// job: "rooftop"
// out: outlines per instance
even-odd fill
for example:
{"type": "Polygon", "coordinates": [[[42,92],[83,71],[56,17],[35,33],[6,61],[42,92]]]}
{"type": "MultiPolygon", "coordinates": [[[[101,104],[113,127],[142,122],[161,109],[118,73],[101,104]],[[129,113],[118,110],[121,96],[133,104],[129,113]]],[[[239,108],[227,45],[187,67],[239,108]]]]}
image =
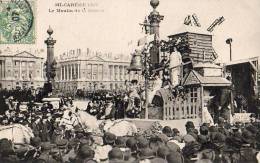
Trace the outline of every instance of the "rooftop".
{"type": "Polygon", "coordinates": [[[202,76],[194,70],[191,70],[191,71],[187,77],[186,78],[184,82],[184,85],[189,85],[200,84],[204,86],[230,86],[231,84],[231,82],[226,79],[222,77],[208,77],[208,76],[206,77],[202,76]]]}

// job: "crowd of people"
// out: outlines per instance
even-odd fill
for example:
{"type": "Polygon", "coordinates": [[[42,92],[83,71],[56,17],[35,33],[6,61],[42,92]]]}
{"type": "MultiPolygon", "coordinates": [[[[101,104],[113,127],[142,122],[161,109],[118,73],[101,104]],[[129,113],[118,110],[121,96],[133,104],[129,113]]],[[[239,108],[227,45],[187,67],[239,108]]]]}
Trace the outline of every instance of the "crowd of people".
{"type": "MultiPolygon", "coordinates": [[[[181,132],[176,128],[172,128],[169,126],[162,127],[161,125],[153,126],[145,130],[141,130],[135,134],[123,136],[116,136],[116,133],[111,133],[101,129],[101,132],[93,132],[86,130],[80,124],[74,125],[77,116],[73,116],[80,110],[73,103],[72,97],[61,97],[59,107],[54,109],[54,106],[49,102],[37,103],[37,93],[34,93],[30,90],[17,90],[12,92],[4,90],[0,92],[0,103],[1,109],[0,120],[1,126],[6,126],[16,124],[20,124],[31,129],[34,136],[30,138],[30,144],[16,144],[12,138],[6,138],[0,139],[0,163],[16,163],[20,162],[29,163],[91,163],[99,162],[120,163],[190,163],[257,163],[260,158],[258,152],[260,148],[260,123],[253,121],[245,123],[241,123],[231,124],[221,117],[217,120],[218,124],[212,125],[204,123],[197,127],[191,120],[185,124],[186,132],[181,132]],[[65,112],[68,112],[68,116],[64,118],[65,112]],[[21,91],[25,97],[22,97],[21,91]]],[[[84,111],[102,120],[111,120],[134,116],[135,117],[139,115],[141,111],[141,99],[137,97],[139,93],[134,89],[128,94],[122,93],[112,94],[106,93],[94,96],[83,111],[84,111]]]]}
{"type": "Polygon", "coordinates": [[[49,141],[40,136],[36,135],[32,137],[29,145],[16,147],[11,140],[5,139],[0,139],[0,162],[7,163],[19,162],[48,163],[64,162],[69,163],[93,163],[98,162],[121,163],[133,163],[137,162],[144,163],[215,163],[230,163],[234,162],[239,163],[257,163],[259,158],[258,150],[260,149],[260,125],[256,122],[242,124],[238,123],[232,126],[221,117],[217,126],[208,126],[208,124],[203,124],[197,129],[191,120],[186,123],[186,133],[182,133],[176,128],[171,128],[169,125],[162,128],[157,128],[157,130],[147,135],[140,132],[134,135],[122,136],[117,136],[113,133],[105,132],[99,135],[89,132],[85,132],[79,129],[75,129],[73,137],[56,139],[55,141],[49,141]]]}

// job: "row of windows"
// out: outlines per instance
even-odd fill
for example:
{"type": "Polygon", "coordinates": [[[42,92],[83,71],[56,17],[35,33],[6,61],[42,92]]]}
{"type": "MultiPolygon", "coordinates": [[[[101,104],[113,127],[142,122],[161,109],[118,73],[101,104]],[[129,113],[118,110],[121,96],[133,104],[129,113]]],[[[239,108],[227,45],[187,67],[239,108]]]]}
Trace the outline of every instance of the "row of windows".
{"type": "Polygon", "coordinates": [[[28,66],[27,65],[27,63],[29,67],[34,67],[35,63],[36,62],[32,62],[20,61],[14,61],[14,65],[16,66],[20,66],[20,63],[22,67],[28,66]]]}
{"type": "Polygon", "coordinates": [[[124,80],[125,78],[128,74],[127,68],[125,65],[124,67],[118,66],[114,67],[116,66],[109,66],[109,72],[110,80],[117,80],[115,81],[120,80],[124,80]]]}
{"type": "Polygon", "coordinates": [[[79,65],[77,64],[73,65],[75,66],[70,65],[66,66],[62,66],[61,71],[61,78],[62,80],[75,79],[79,79],[80,77],[80,70],[78,69],[79,65]]]}
{"type": "Polygon", "coordinates": [[[108,70],[104,68],[104,65],[102,64],[88,64],[86,65],[86,69],[79,69],[79,65],[78,67],[76,63],[76,65],[71,67],[69,64],[66,68],[63,65],[61,68],[61,80],[66,80],[77,79],[81,78],[80,76],[81,70],[83,73],[83,78],[86,77],[86,79],[91,80],[102,80],[107,77],[111,80],[121,81],[126,79],[126,77],[128,74],[127,68],[126,66],[122,67],[123,66],[114,66],[110,65],[108,70]]]}

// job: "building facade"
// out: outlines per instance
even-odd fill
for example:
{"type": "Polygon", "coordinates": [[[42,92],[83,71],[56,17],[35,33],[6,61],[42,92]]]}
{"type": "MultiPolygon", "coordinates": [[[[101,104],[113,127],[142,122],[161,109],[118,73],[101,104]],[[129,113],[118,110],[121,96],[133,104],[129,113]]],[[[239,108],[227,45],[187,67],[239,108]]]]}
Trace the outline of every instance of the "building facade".
{"type": "Polygon", "coordinates": [[[90,91],[103,89],[104,90],[112,90],[125,89],[126,87],[125,80],[129,81],[133,79],[140,80],[142,74],[137,74],[134,72],[128,72],[128,68],[130,63],[130,58],[122,54],[114,55],[114,56],[110,53],[95,52],[88,49],[84,53],[80,48],[75,50],[71,50],[67,52],[62,54],[57,60],[58,65],[57,76],[57,85],[60,90],[67,91],[75,91],[79,89],[84,90],[90,90],[90,91]]]}
{"type": "Polygon", "coordinates": [[[243,99],[243,103],[245,104],[243,108],[240,107],[237,111],[237,112],[241,112],[242,110],[243,109],[247,111],[250,112],[256,112],[257,108],[255,107],[258,105],[257,102],[260,98],[260,90],[259,83],[260,85],[259,62],[259,57],[255,57],[251,58],[237,60],[234,60],[224,64],[225,68],[225,75],[232,81],[233,87],[233,95],[235,100],[236,98],[236,102],[240,104],[240,100],[243,99]]]}
{"type": "Polygon", "coordinates": [[[44,59],[40,57],[38,57],[26,51],[16,53],[12,53],[11,51],[6,50],[0,53],[0,88],[7,89],[14,89],[18,87],[23,88],[34,88],[43,87],[44,83],[44,74],[43,70],[44,64],[44,59]]]}

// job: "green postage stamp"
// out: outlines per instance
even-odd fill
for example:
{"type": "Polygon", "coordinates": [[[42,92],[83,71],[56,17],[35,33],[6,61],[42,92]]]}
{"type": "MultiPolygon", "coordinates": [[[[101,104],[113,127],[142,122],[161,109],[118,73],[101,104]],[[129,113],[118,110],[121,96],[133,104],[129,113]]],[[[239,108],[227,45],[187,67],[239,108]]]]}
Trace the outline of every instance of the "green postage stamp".
{"type": "Polygon", "coordinates": [[[35,7],[35,3],[34,1],[20,0],[0,0],[0,44],[34,44],[35,42],[35,19],[34,15],[35,7]]]}

